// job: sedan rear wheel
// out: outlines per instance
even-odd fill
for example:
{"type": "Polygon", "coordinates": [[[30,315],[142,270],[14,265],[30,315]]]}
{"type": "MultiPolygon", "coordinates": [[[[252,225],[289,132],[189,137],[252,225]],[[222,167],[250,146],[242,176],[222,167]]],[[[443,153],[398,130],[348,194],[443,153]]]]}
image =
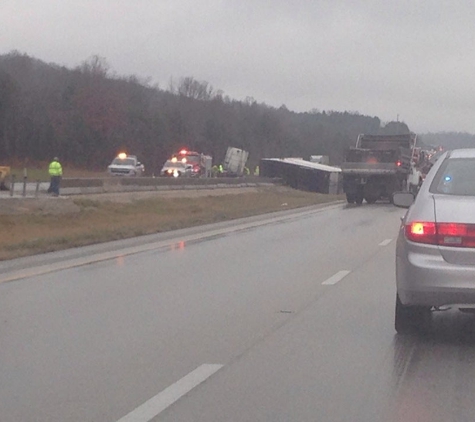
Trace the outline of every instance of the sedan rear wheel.
{"type": "Polygon", "coordinates": [[[423,329],[430,316],[430,308],[428,307],[403,305],[398,295],[396,295],[395,318],[395,329],[400,334],[404,334],[417,331],[423,329]]]}

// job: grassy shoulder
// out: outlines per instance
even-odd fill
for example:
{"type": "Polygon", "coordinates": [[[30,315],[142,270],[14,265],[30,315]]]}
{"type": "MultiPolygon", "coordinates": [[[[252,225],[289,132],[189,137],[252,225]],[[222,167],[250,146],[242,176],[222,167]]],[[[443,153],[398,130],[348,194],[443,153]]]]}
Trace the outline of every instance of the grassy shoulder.
{"type": "Polygon", "coordinates": [[[310,193],[282,187],[256,188],[254,192],[175,198],[158,196],[141,199],[133,197],[129,200],[112,200],[105,197],[91,197],[56,199],[58,208],[64,207],[64,212],[45,213],[37,209],[22,214],[2,215],[0,222],[0,260],[4,260],[24,256],[144,235],[228,220],[276,211],[320,204],[342,199],[341,196],[310,193]]]}

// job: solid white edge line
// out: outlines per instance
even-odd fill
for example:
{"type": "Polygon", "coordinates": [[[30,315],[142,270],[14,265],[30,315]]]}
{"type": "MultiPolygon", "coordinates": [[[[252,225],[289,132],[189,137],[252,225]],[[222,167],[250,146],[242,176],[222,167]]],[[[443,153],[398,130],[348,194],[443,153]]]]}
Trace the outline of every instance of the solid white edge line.
{"type": "Polygon", "coordinates": [[[387,239],[383,241],[378,245],[381,246],[385,246],[389,245],[392,241],[392,239],[387,239]]]}
{"type": "Polygon", "coordinates": [[[195,240],[204,239],[218,235],[264,226],[270,223],[275,222],[290,220],[296,217],[305,216],[341,207],[341,204],[331,204],[314,209],[301,212],[297,212],[284,216],[273,217],[255,222],[238,224],[238,227],[234,226],[218,229],[174,239],[170,239],[132,247],[127,247],[123,249],[100,253],[97,253],[87,257],[67,259],[63,261],[52,264],[41,265],[26,269],[7,272],[0,276],[0,284],[31,277],[44,275],[50,273],[67,269],[96,263],[116,258],[120,256],[126,256],[158,249],[174,244],[180,241],[186,242],[195,240]]]}
{"type": "Polygon", "coordinates": [[[333,285],[339,282],[340,281],[349,274],[350,274],[351,271],[345,270],[341,270],[323,282],[322,285],[333,285]]]}
{"type": "Polygon", "coordinates": [[[128,414],[116,422],[148,422],[174,403],[197,386],[203,382],[224,366],[217,364],[203,364],[161,392],[144,403],[128,414]]]}

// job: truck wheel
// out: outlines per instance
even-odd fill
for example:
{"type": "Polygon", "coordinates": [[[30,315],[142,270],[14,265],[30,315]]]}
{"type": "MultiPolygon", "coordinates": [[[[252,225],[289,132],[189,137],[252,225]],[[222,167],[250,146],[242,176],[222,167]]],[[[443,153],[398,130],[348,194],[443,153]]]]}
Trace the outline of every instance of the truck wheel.
{"type": "Polygon", "coordinates": [[[370,197],[365,197],[366,202],[369,204],[374,204],[376,202],[377,198],[375,197],[368,196],[370,197]]]}
{"type": "Polygon", "coordinates": [[[362,193],[357,193],[355,197],[355,201],[357,205],[358,203],[360,206],[363,202],[363,200],[364,198],[362,193]]]}
{"type": "Polygon", "coordinates": [[[348,203],[351,204],[355,202],[355,196],[354,194],[346,193],[346,198],[348,203]]]}

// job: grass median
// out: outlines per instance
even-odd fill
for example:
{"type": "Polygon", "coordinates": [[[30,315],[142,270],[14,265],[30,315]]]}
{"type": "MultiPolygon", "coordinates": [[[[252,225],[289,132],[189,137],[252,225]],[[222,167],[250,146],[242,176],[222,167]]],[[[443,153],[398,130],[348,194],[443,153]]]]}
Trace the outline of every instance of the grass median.
{"type": "Polygon", "coordinates": [[[0,260],[8,259],[143,235],[156,233],[277,211],[342,200],[341,196],[304,192],[282,187],[257,188],[252,192],[217,195],[205,195],[194,197],[163,197],[159,195],[142,199],[133,196],[128,200],[118,195],[113,199],[100,195],[88,197],[59,199],[51,199],[57,206],[54,213],[46,213],[41,209],[32,210],[18,214],[2,215],[0,221],[0,260]]]}

